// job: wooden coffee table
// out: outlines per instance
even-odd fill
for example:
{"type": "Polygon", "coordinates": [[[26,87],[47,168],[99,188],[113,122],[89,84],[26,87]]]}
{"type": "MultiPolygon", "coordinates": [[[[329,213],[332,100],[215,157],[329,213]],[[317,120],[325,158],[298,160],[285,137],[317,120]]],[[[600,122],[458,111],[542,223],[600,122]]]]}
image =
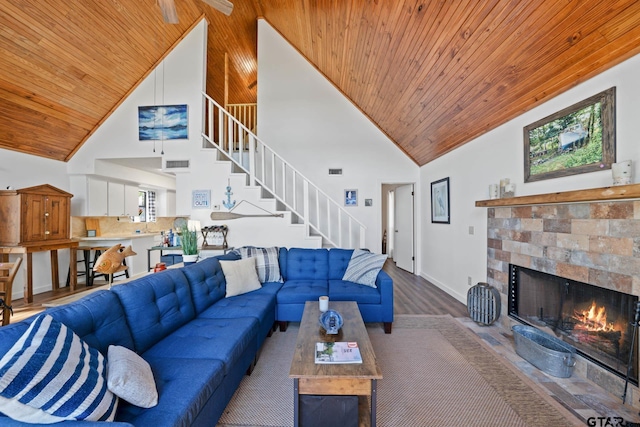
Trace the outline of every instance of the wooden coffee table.
{"type": "Polygon", "coordinates": [[[330,301],[329,308],[337,311],[343,316],[344,324],[338,335],[326,335],[318,320],[320,315],[318,300],[306,302],[298,334],[289,376],[294,379],[294,426],[299,427],[299,398],[300,394],[315,395],[359,395],[359,425],[376,427],[377,380],[383,377],[377,362],[369,337],[356,302],[330,301]],[[316,364],[314,354],[316,342],[332,342],[342,341],[357,342],[363,359],[363,364],[316,364]],[[371,405],[369,408],[368,397],[370,397],[371,405]]]}

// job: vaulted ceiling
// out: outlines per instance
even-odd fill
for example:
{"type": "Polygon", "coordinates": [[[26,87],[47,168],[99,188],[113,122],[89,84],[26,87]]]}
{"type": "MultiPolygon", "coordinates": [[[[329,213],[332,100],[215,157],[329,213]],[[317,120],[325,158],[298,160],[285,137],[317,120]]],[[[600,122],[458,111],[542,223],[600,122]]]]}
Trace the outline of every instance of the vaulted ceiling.
{"type": "Polygon", "coordinates": [[[84,142],[203,15],[209,20],[207,82],[207,93],[220,102],[238,103],[256,102],[256,70],[257,17],[264,18],[419,165],[423,165],[562,92],[640,52],[640,0],[525,0],[232,0],[235,9],[229,17],[197,0],[175,0],[180,24],[165,24],[155,0],[3,0],[0,4],[0,147],[64,161],[69,160],[84,142]]]}

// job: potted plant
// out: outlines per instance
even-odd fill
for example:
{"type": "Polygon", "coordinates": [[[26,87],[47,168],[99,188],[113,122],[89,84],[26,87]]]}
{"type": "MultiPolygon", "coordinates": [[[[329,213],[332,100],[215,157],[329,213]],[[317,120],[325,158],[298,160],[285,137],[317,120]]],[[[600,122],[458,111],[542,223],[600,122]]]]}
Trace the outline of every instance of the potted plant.
{"type": "Polygon", "coordinates": [[[181,239],[181,243],[183,255],[183,263],[186,265],[192,264],[196,262],[198,257],[198,243],[197,230],[190,230],[186,224],[180,229],[181,239]]]}

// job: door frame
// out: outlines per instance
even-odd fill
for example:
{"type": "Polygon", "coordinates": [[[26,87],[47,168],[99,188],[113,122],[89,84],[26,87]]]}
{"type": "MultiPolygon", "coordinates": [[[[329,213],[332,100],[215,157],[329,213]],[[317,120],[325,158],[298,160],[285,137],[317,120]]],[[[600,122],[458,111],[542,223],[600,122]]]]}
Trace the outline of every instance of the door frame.
{"type": "Polygon", "coordinates": [[[393,191],[398,187],[406,185],[413,185],[413,203],[411,209],[413,228],[412,238],[413,274],[418,274],[417,237],[418,229],[416,219],[417,215],[416,213],[417,182],[408,182],[386,183],[382,182],[381,185],[381,197],[383,201],[381,209],[381,236],[383,236],[386,229],[387,233],[387,248],[386,252],[389,256],[389,243],[392,238],[392,230],[389,229],[389,223],[388,212],[389,208],[388,199],[388,195],[389,191],[393,191]]]}

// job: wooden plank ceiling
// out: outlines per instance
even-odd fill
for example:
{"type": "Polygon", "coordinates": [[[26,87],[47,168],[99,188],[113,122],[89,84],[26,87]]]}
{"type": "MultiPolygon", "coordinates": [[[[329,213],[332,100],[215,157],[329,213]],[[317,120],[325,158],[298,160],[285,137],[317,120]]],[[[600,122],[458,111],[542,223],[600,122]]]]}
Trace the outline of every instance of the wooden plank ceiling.
{"type": "Polygon", "coordinates": [[[81,145],[166,54],[204,14],[209,23],[207,93],[224,103],[225,52],[228,56],[228,101],[232,103],[256,102],[256,19],[262,16],[419,165],[423,165],[583,81],[640,52],[640,2],[635,0],[537,0],[523,1],[491,0],[340,0],[232,0],[235,10],[227,17],[199,0],[175,0],[180,24],[165,24],[155,0],[3,0],[0,4],[0,147],[64,161],[69,160],[81,145]]]}

